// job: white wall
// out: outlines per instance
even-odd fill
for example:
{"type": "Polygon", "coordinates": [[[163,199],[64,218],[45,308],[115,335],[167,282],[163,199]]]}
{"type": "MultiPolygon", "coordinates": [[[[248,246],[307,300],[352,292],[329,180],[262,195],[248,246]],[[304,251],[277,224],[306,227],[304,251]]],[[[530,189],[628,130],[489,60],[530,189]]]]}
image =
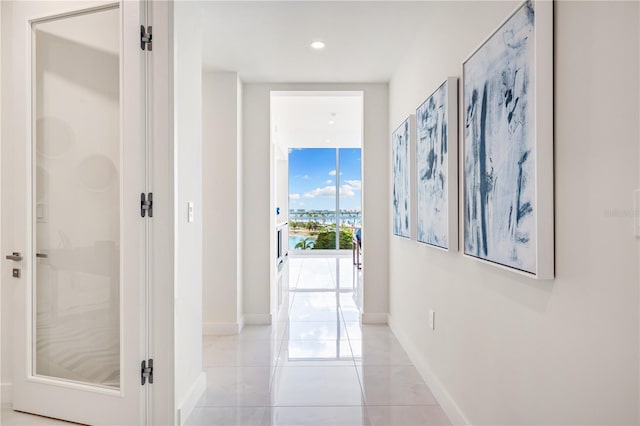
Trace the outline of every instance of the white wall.
{"type": "Polygon", "coordinates": [[[174,2],[174,9],[174,155],[174,165],[176,178],[175,221],[176,240],[175,251],[175,310],[174,334],[175,348],[175,399],[178,410],[178,421],[184,421],[199,395],[204,389],[205,381],[202,365],[202,235],[203,228],[202,189],[202,94],[201,25],[197,2],[174,2]],[[194,204],[194,222],[188,223],[188,201],[194,204]]]}
{"type": "MultiPolygon", "coordinates": [[[[639,424],[639,245],[633,234],[633,190],[638,188],[640,163],[639,138],[639,4],[635,2],[555,2],[555,217],[556,279],[550,282],[536,281],[454,254],[445,253],[398,237],[390,239],[390,309],[393,328],[453,419],[478,424],[639,424]],[[436,310],[436,331],[428,330],[428,309],[436,310]]],[[[515,3],[434,3],[434,11],[425,23],[425,31],[410,48],[413,53],[399,66],[390,83],[390,124],[393,128],[448,76],[461,74],[461,63],[515,7],[515,3]]]]}
{"type": "Polygon", "coordinates": [[[244,309],[247,322],[271,322],[269,278],[275,279],[275,202],[270,196],[275,186],[270,169],[275,153],[270,141],[270,91],[312,91],[316,90],[339,91],[364,91],[363,186],[363,242],[367,265],[363,270],[364,278],[364,318],[371,320],[385,318],[388,311],[388,208],[388,88],[387,84],[277,84],[245,83],[243,100],[244,134],[243,188],[244,216],[244,309]]]}
{"type": "Polygon", "coordinates": [[[203,75],[203,140],[202,153],[203,175],[203,324],[204,334],[230,334],[239,332],[242,322],[242,304],[237,301],[241,299],[242,282],[241,277],[241,239],[238,234],[242,231],[241,151],[241,116],[237,114],[241,104],[241,85],[237,73],[205,71],[203,75]]]}

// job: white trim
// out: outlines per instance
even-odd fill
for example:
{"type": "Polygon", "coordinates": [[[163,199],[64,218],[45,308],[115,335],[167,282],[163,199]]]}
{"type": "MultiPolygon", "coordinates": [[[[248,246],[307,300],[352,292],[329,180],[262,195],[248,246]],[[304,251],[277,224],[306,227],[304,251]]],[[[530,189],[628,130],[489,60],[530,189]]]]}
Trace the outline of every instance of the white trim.
{"type": "Polygon", "coordinates": [[[453,425],[470,425],[470,422],[454,399],[447,391],[426,360],[407,335],[402,331],[394,320],[391,314],[388,314],[389,326],[414,365],[426,383],[441,407],[445,412],[453,425]]]}
{"type": "Polygon", "coordinates": [[[7,403],[12,403],[13,401],[13,384],[11,383],[1,383],[0,386],[0,403],[4,404],[7,403]]]}
{"type": "Polygon", "coordinates": [[[96,5],[78,8],[79,7],[69,7],[61,8],[55,12],[34,15],[27,18],[29,25],[36,23],[49,21],[97,12],[113,8],[120,8],[120,1],[107,1],[105,2],[101,2],[96,5]]]}
{"type": "Polygon", "coordinates": [[[153,166],[150,171],[150,190],[155,193],[154,208],[158,212],[148,224],[150,228],[150,266],[149,277],[151,281],[150,296],[151,303],[150,312],[151,321],[149,331],[149,357],[154,359],[154,369],[163,380],[157,380],[149,394],[148,425],[164,425],[175,424],[177,414],[175,392],[175,334],[174,315],[176,295],[175,258],[176,236],[174,215],[177,195],[175,185],[174,106],[174,55],[173,2],[144,0],[147,10],[146,24],[153,26],[154,38],[153,53],[147,56],[148,62],[148,82],[151,94],[150,105],[150,119],[152,142],[150,162],[153,166]]]}
{"type": "Polygon", "coordinates": [[[361,322],[364,324],[388,324],[388,320],[389,314],[385,313],[361,313],[361,322]]]}
{"type": "Polygon", "coordinates": [[[243,318],[244,318],[244,325],[272,325],[272,314],[245,314],[243,318]]]}
{"type": "Polygon", "coordinates": [[[243,327],[241,322],[234,323],[232,322],[203,322],[203,334],[216,336],[217,335],[232,335],[239,334],[243,327]]]}
{"type": "Polygon", "coordinates": [[[206,381],[206,373],[202,371],[190,388],[186,396],[179,405],[177,416],[178,416],[178,425],[183,426],[195,407],[198,401],[205,391],[207,386],[206,381]]]}
{"type": "Polygon", "coordinates": [[[321,96],[342,97],[359,97],[363,98],[364,94],[362,90],[295,90],[271,90],[271,96],[274,97],[282,96],[293,97],[321,96]]]}

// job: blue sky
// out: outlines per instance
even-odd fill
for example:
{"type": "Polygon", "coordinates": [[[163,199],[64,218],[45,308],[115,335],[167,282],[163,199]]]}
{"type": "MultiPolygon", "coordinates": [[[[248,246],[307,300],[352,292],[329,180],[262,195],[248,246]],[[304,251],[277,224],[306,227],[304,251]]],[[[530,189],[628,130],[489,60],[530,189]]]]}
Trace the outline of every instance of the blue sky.
{"type": "MultiPolygon", "coordinates": [[[[289,149],[289,209],[320,210],[335,210],[336,161],[336,153],[335,148],[306,148],[304,149],[289,149]]],[[[340,153],[340,209],[360,209],[361,201],[361,148],[341,148],[340,153]]]]}

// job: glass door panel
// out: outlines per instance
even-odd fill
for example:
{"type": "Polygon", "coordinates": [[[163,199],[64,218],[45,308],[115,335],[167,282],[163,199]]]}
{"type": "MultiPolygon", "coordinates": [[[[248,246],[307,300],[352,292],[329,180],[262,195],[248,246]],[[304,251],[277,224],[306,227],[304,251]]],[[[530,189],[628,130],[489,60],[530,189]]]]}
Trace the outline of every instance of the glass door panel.
{"type": "Polygon", "coordinates": [[[336,212],[336,150],[332,148],[295,148],[289,150],[289,244],[290,250],[312,250],[335,249],[336,212]]]}
{"type": "Polygon", "coordinates": [[[120,8],[115,6],[33,23],[33,110],[34,154],[32,171],[34,175],[33,220],[34,273],[32,285],[33,321],[33,371],[35,375],[120,389],[120,239],[121,230],[120,55],[120,8]]]}
{"type": "Polygon", "coordinates": [[[340,148],[339,153],[340,187],[339,194],[339,206],[340,210],[339,221],[340,234],[339,243],[339,248],[343,250],[352,249],[352,239],[361,227],[362,212],[361,205],[361,148],[340,148]]]}

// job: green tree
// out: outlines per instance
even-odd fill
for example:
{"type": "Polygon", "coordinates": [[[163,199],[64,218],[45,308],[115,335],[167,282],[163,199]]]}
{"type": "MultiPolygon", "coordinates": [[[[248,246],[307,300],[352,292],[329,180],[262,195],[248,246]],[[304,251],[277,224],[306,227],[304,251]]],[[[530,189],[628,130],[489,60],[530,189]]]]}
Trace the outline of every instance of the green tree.
{"type": "MultiPolygon", "coordinates": [[[[334,249],[337,247],[335,245],[336,235],[335,231],[330,231],[328,232],[323,232],[319,233],[317,238],[313,246],[313,249],[334,249]]],[[[345,231],[340,232],[340,239],[339,243],[341,249],[346,249],[351,247],[353,235],[351,232],[345,231]]]]}
{"type": "Polygon", "coordinates": [[[305,238],[301,240],[295,245],[295,249],[303,250],[307,250],[313,248],[314,246],[314,240],[311,238],[305,238]]]}

